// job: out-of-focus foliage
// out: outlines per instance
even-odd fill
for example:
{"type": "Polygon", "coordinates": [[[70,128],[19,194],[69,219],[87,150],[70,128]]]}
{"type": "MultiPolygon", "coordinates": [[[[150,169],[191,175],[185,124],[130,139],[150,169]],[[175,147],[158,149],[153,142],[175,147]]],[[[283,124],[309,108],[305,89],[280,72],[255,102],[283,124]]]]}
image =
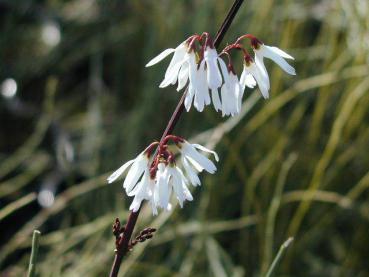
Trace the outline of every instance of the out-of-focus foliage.
{"type": "MultiPolygon", "coordinates": [[[[264,102],[257,91],[246,91],[242,116],[232,119],[222,118],[210,108],[201,114],[193,110],[182,118],[175,133],[214,148],[220,155],[219,171],[213,176],[203,176],[203,186],[194,191],[195,200],[184,207],[153,218],[148,208],[143,208],[138,228],[150,226],[159,229],[154,239],[137,246],[124,261],[121,274],[127,276],[259,276],[266,272],[280,245],[291,235],[295,238],[274,274],[281,276],[369,276],[369,204],[368,200],[369,174],[369,2],[365,0],[246,0],[225,38],[224,45],[243,33],[253,33],[267,44],[279,46],[294,56],[298,76],[286,76],[276,65],[269,63],[272,87],[271,98],[264,102]]],[[[2,276],[24,276],[29,258],[32,231],[37,228],[42,231],[38,268],[39,276],[106,276],[112,264],[114,245],[111,227],[115,217],[125,218],[130,200],[123,193],[119,182],[107,186],[105,179],[108,173],[132,157],[153,140],[159,138],[180,96],[174,88],[158,89],[166,65],[165,61],[155,68],[145,69],[144,64],[162,49],[175,46],[191,34],[205,30],[214,33],[229,9],[232,1],[169,1],[75,0],[13,1],[0,1],[0,260],[2,276]]]]}

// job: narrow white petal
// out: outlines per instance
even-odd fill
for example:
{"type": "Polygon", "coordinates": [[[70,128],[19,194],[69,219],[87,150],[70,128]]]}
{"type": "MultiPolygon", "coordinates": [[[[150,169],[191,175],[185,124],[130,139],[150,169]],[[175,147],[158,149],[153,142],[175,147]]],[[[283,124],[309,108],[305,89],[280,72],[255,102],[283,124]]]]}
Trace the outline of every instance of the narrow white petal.
{"type": "Polygon", "coordinates": [[[207,62],[207,78],[208,84],[210,89],[215,89],[219,88],[222,84],[222,79],[220,73],[220,71],[217,64],[217,59],[215,60],[211,60],[207,62]]]}
{"type": "Polygon", "coordinates": [[[218,56],[216,50],[209,47],[207,47],[204,53],[204,59],[206,63],[207,67],[206,71],[207,75],[207,81],[210,89],[216,89],[220,87],[222,83],[222,80],[220,72],[218,65],[218,56]]]}
{"type": "Polygon", "coordinates": [[[201,92],[203,95],[204,103],[205,105],[209,105],[211,103],[211,99],[209,93],[209,88],[208,86],[206,73],[205,66],[205,62],[203,61],[200,65],[200,74],[199,76],[201,81],[200,88],[201,92]]]}
{"type": "Polygon", "coordinates": [[[279,65],[284,71],[291,75],[296,75],[295,69],[289,64],[288,64],[284,58],[277,54],[273,52],[267,52],[268,54],[264,56],[268,58],[269,58],[279,65]]]}
{"type": "Polygon", "coordinates": [[[237,110],[237,114],[240,113],[242,105],[242,100],[244,92],[244,91],[239,83],[237,83],[236,86],[236,91],[235,89],[236,96],[237,110]]]}
{"type": "Polygon", "coordinates": [[[174,65],[169,72],[165,77],[161,84],[160,83],[159,87],[162,88],[166,87],[171,84],[175,84],[177,82],[177,78],[178,78],[179,71],[182,66],[182,65],[187,61],[183,60],[174,65]]]}
{"type": "Polygon", "coordinates": [[[221,103],[218,91],[218,89],[213,89],[211,90],[212,100],[213,104],[216,111],[222,110],[221,109],[221,103]]]}
{"type": "Polygon", "coordinates": [[[188,63],[187,62],[183,64],[179,72],[178,77],[178,84],[177,91],[180,91],[186,84],[188,80],[189,71],[188,67],[188,63]]]}
{"type": "Polygon", "coordinates": [[[198,85],[197,84],[197,74],[198,74],[197,70],[196,57],[194,53],[192,52],[186,54],[186,60],[188,61],[189,67],[189,78],[190,82],[195,89],[196,89],[198,85]]]}
{"type": "Polygon", "coordinates": [[[147,63],[145,67],[149,67],[156,64],[161,61],[169,55],[175,51],[175,49],[171,48],[167,48],[169,49],[166,49],[162,52],[147,63]]]}
{"type": "Polygon", "coordinates": [[[141,198],[136,196],[130,206],[129,209],[130,210],[134,212],[137,212],[141,205],[141,202],[144,200],[141,198]]]}
{"type": "Polygon", "coordinates": [[[159,214],[158,213],[158,212],[156,204],[154,198],[152,198],[151,200],[150,198],[150,203],[152,210],[152,212],[154,216],[159,214]]]}
{"type": "Polygon", "coordinates": [[[203,155],[198,152],[195,148],[195,147],[190,144],[185,142],[183,145],[183,149],[185,149],[186,156],[188,157],[190,162],[192,162],[191,159],[195,161],[208,172],[212,174],[213,173],[216,171],[216,168],[213,162],[203,155]]]}
{"type": "Polygon", "coordinates": [[[182,42],[181,44],[176,47],[174,54],[172,58],[166,71],[165,76],[166,77],[169,75],[171,70],[173,66],[184,59],[185,59],[186,54],[187,50],[187,46],[185,42],[182,42]]]}
{"type": "Polygon", "coordinates": [[[194,89],[191,83],[190,84],[186,95],[184,104],[187,111],[187,113],[190,109],[193,101],[194,95],[195,94],[194,89]]]}
{"type": "Polygon", "coordinates": [[[198,162],[189,156],[186,156],[186,158],[189,162],[198,172],[202,172],[204,169],[198,162]]]}
{"type": "Polygon", "coordinates": [[[174,192],[179,202],[179,204],[181,208],[183,207],[183,203],[185,199],[185,195],[183,190],[181,177],[179,173],[178,173],[176,169],[173,169],[172,172],[172,176],[171,183],[173,187],[174,192]]]}
{"type": "Polygon", "coordinates": [[[194,186],[201,185],[200,179],[195,171],[189,163],[185,157],[182,158],[182,163],[187,175],[190,180],[190,183],[194,186]]]}
{"type": "Polygon", "coordinates": [[[222,116],[228,115],[228,104],[227,89],[225,84],[223,84],[223,86],[221,88],[221,97],[222,101],[221,99],[222,109],[221,107],[222,112],[222,116]]]}
{"type": "Polygon", "coordinates": [[[250,88],[254,88],[256,86],[256,82],[254,78],[251,74],[246,74],[245,81],[245,85],[250,88]]]}
{"type": "Polygon", "coordinates": [[[139,179],[140,179],[146,168],[148,168],[148,161],[146,157],[144,156],[139,156],[133,164],[127,175],[123,184],[123,186],[128,194],[134,187],[137,183],[139,179]]]}
{"type": "Polygon", "coordinates": [[[128,196],[140,195],[140,197],[145,198],[146,198],[147,187],[149,182],[149,171],[150,170],[146,169],[144,174],[139,183],[136,185],[134,189],[127,193],[128,196]]]}
{"type": "Polygon", "coordinates": [[[229,73],[226,65],[224,61],[220,58],[218,58],[218,60],[221,70],[224,80],[224,83],[228,83],[229,81],[229,73]]]}
{"type": "Polygon", "coordinates": [[[206,74],[204,69],[205,63],[203,59],[197,71],[196,69],[196,82],[194,85],[195,94],[194,99],[194,105],[196,109],[200,112],[202,112],[206,103],[206,94],[208,94],[208,90],[206,82],[206,74]]]}
{"type": "Polygon", "coordinates": [[[196,91],[195,89],[194,103],[194,107],[200,112],[202,112],[204,108],[204,103],[201,92],[197,89],[196,91]]]}
{"type": "Polygon", "coordinates": [[[247,68],[248,71],[255,79],[264,98],[269,98],[269,88],[268,83],[269,78],[268,76],[264,77],[266,76],[262,73],[262,69],[255,63],[251,63],[249,67],[248,65],[247,68]]]}
{"type": "Polygon", "coordinates": [[[264,45],[261,47],[264,47],[269,51],[274,53],[284,58],[294,60],[294,57],[293,57],[284,51],[277,47],[264,45]]]}
{"type": "Polygon", "coordinates": [[[183,189],[182,187],[185,196],[185,200],[190,201],[194,200],[193,199],[193,197],[191,193],[188,188],[184,182],[182,182],[182,185],[183,189]]]}
{"type": "Polygon", "coordinates": [[[169,200],[169,191],[168,182],[169,177],[167,169],[160,169],[160,164],[159,166],[159,170],[157,174],[157,182],[159,198],[158,200],[159,202],[159,206],[163,208],[166,208],[168,204],[169,200]]]}
{"type": "Polygon", "coordinates": [[[119,178],[121,174],[123,174],[126,170],[135,160],[136,159],[132,159],[124,164],[112,174],[107,179],[109,184],[113,182],[118,178],[119,178]]]}
{"type": "Polygon", "coordinates": [[[232,72],[230,72],[230,79],[228,91],[229,105],[229,109],[230,113],[233,117],[235,115],[239,112],[239,108],[240,104],[239,101],[242,101],[242,99],[240,99],[240,90],[238,77],[232,72]]]}
{"type": "MultiPolygon", "coordinates": [[[[265,80],[263,82],[265,83],[268,90],[270,89],[270,83],[269,76],[267,71],[263,60],[263,55],[259,52],[261,51],[256,51],[255,54],[255,63],[251,63],[256,65],[258,67],[258,71],[260,75],[260,79],[261,78],[265,80]]],[[[252,74],[255,78],[256,80],[256,77],[252,74]]],[[[258,82],[257,79],[256,81],[258,82]]]]}
{"type": "Polygon", "coordinates": [[[216,161],[219,162],[219,157],[217,153],[216,152],[209,149],[199,144],[192,144],[194,147],[200,150],[208,153],[213,154],[216,161]]]}

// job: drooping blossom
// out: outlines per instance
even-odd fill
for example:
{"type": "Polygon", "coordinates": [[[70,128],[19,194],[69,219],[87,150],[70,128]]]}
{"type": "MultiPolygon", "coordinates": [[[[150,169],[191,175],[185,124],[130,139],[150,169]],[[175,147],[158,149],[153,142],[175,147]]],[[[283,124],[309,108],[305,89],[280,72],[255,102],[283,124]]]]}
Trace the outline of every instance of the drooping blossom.
{"type": "Polygon", "coordinates": [[[252,58],[248,55],[247,54],[244,58],[243,72],[242,72],[240,80],[240,83],[243,89],[244,90],[246,86],[250,88],[254,88],[256,84],[257,84],[262,95],[265,99],[269,98],[269,95],[270,83],[268,74],[264,69],[254,62],[252,58]]]}
{"type": "Polygon", "coordinates": [[[240,112],[242,100],[243,92],[240,83],[232,65],[230,63],[228,66],[222,65],[222,73],[227,76],[224,83],[221,88],[221,106],[222,116],[230,115],[234,116],[240,112]]]}
{"type": "Polygon", "coordinates": [[[293,57],[277,47],[273,46],[270,46],[266,45],[256,38],[254,37],[252,38],[251,39],[251,45],[255,54],[255,61],[266,73],[266,69],[264,63],[264,58],[268,58],[272,60],[276,63],[287,73],[291,75],[296,75],[296,71],[295,70],[285,59],[289,59],[294,60],[294,58],[293,57]]]}
{"type": "Polygon", "coordinates": [[[170,202],[172,193],[178,201],[181,208],[185,201],[192,201],[193,197],[188,187],[190,185],[197,186],[201,184],[198,173],[204,170],[212,174],[216,172],[216,167],[212,161],[197,150],[213,154],[218,162],[218,157],[216,153],[198,144],[191,144],[181,138],[174,136],[168,136],[167,141],[161,145],[157,143],[151,145],[134,159],[127,162],[116,171],[108,178],[108,182],[112,183],[126,171],[128,172],[122,185],[128,196],[135,196],[130,206],[130,210],[137,212],[141,205],[143,200],[149,201],[154,215],[158,214],[158,208],[165,210],[170,210],[172,206],[170,202]],[[178,152],[179,157],[175,159],[175,153],[169,151],[166,142],[172,140],[175,144],[171,147],[178,152]],[[158,147],[157,153],[153,151],[154,147],[158,147]],[[184,172],[179,166],[182,165],[184,172]]]}
{"type": "Polygon", "coordinates": [[[189,111],[192,105],[199,111],[203,111],[204,107],[211,104],[211,100],[215,101],[214,106],[216,110],[220,109],[218,98],[216,98],[215,91],[222,86],[223,80],[218,63],[224,63],[218,54],[209,35],[205,32],[202,36],[194,35],[189,38],[174,49],[172,48],[165,50],[146,64],[146,68],[159,62],[172,53],[174,54],[165,74],[164,79],[158,87],[163,88],[178,83],[177,87],[177,91],[182,90],[188,83],[188,90],[185,103],[186,110],[189,111]],[[196,41],[202,47],[198,50],[196,47],[196,41]],[[212,92],[212,98],[210,97],[209,90],[212,92]]]}
{"type": "Polygon", "coordinates": [[[270,82],[268,73],[264,63],[264,58],[268,58],[274,61],[286,72],[292,75],[296,74],[295,70],[285,59],[294,59],[293,57],[277,47],[266,45],[254,36],[249,34],[244,35],[238,38],[235,43],[226,46],[219,56],[214,46],[212,40],[208,33],[204,33],[201,35],[193,35],[183,42],[175,49],[166,49],[156,57],[149,62],[146,66],[151,66],[159,62],[169,55],[174,53],[171,61],[165,73],[164,79],[159,86],[164,87],[177,84],[177,90],[180,91],[188,84],[187,92],[184,103],[186,110],[189,111],[193,105],[198,111],[202,112],[206,106],[212,103],[216,111],[221,111],[223,116],[234,116],[240,113],[243,95],[246,87],[251,88],[258,86],[264,98],[269,98],[270,82]],[[244,63],[242,73],[239,80],[233,68],[230,56],[231,50],[241,50],[244,54],[244,63]],[[250,39],[250,45],[255,54],[252,59],[241,42],[244,39],[250,39]],[[229,59],[228,65],[219,57],[225,53],[229,59]]]}

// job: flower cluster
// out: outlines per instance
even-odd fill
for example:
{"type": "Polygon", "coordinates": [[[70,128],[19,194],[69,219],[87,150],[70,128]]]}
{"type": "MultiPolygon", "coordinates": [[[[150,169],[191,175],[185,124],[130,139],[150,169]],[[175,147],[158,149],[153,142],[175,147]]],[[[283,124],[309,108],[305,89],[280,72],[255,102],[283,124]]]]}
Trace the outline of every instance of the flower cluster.
{"type": "Polygon", "coordinates": [[[257,84],[264,98],[269,98],[270,85],[269,76],[264,64],[264,58],[269,58],[279,65],[286,72],[292,75],[296,74],[294,68],[287,63],[286,59],[293,59],[293,57],[276,47],[267,46],[254,36],[249,34],[244,35],[238,38],[235,43],[231,44],[226,47],[218,54],[208,33],[204,32],[201,36],[196,34],[191,36],[174,49],[170,48],[165,50],[146,64],[146,68],[159,62],[172,53],[174,54],[166,71],[164,78],[159,87],[163,88],[177,83],[177,91],[182,90],[188,82],[188,89],[184,104],[188,112],[193,104],[198,111],[203,111],[204,107],[212,102],[216,111],[222,111],[222,116],[229,115],[234,116],[240,112],[242,102],[242,98],[246,87],[254,88],[257,84]],[[239,80],[232,63],[230,54],[231,50],[241,50],[243,54],[243,70],[239,80]],[[249,39],[251,47],[254,53],[254,57],[251,56],[242,44],[243,39],[249,39]],[[227,66],[221,57],[223,55],[228,58],[227,66]]]}
{"type": "Polygon", "coordinates": [[[124,181],[123,186],[128,196],[135,196],[130,206],[130,210],[134,212],[138,211],[142,201],[147,199],[150,203],[154,215],[158,213],[157,207],[167,210],[171,210],[170,198],[173,191],[180,205],[182,208],[185,200],[192,201],[193,198],[187,185],[197,186],[201,184],[198,174],[204,170],[212,174],[216,171],[216,167],[212,161],[197,150],[213,154],[217,162],[218,158],[217,153],[197,144],[191,144],[182,138],[173,135],[169,135],[164,139],[162,143],[155,142],[150,145],[141,153],[136,158],[125,163],[108,178],[109,183],[113,182],[129,168],[130,168],[124,181]]]}

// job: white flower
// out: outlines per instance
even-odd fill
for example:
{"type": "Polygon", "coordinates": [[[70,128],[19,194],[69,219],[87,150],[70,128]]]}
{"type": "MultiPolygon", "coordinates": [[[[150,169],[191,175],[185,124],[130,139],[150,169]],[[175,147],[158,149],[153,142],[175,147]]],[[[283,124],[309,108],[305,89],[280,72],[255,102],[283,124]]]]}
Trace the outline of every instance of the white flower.
{"type": "Polygon", "coordinates": [[[123,184],[123,186],[126,190],[127,193],[129,193],[137,183],[144,172],[145,170],[149,168],[149,159],[146,154],[145,156],[145,151],[141,152],[136,158],[127,162],[121,166],[121,167],[108,177],[108,183],[112,183],[113,182],[118,178],[131,166],[131,167],[127,175],[123,184]]]}
{"type": "Polygon", "coordinates": [[[185,200],[190,201],[194,200],[193,199],[192,195],[187,187],[188,181],[180,168],[172,164],[171,163],[168,167],[169,178],[169,183],[171,187],[172,187],[178,201],[181,208],[183,207],[183,203],[185,200]]]}
{"type": "Polygon", "coordinates": [[[165,76],[159,87],[162,88],[169,86],[171,84],[175,84],[178,80],[178,86],[177,91],[181,90],[186,84],[188,80],[190,70],[196,69],[196,56],[193,50],[189,49],[189,44],[186,40],[179,45],[175,49],[171,48],[166,49],[146,64],[146,67],[149,67],[158,63],[168,56],[174,52],[174,54],[168,67],[165,73],[165,76]]]}
{"type": "Polygon", "coordinates": [[[158,207],[168,210],[170,210],[169,200],[170,198],[171,191],[171,187],[169,185],[169,179],[170,177],[169,172],[167,166],[163,163],[159,163],[158,168],[158,170],[156,174],[155,185],[153,198],[155,206],[158,207]]]}
{"type": "Polygon", "coordinates": [[[112,183],[118,178],[130,167],[130,169],[124,181],[123,186],[128,196],[135,196],[134,200],[130,206],[130,210],[133,210],[135,213],[139,208],[143,199],[149,200],[151,196],[151,188],[150,184],[152,183],[150,179],[150,175],[149,171],[150,161],[147,154],[145,154],[146,150],[141,153],[134,159],[129,161],[124,164],[117,170],[113,174],[108,177],[108,183],[112,183]]]}
{"type": "Polygon", "coordinates": [[[222,116],[229,115],[234,116],[240,112],[242,100],[243,92],[237,76],[234,72],[232,65],[228,68],[224,63],[221,63],[221,67],[223,76],[226,76],[225,81],[221,89],[221,100],[222,98],[221,104],[222,116]]]}
{"type": "Polygon", "coordinates": [[[199,62],[195,50],[190,47],[190,43],[186,40],[179,45],[176,49],[167,49],[151,60],[145,67],[151,66],[159,62],[169,55],[174,52],[173,57],[166,71],[165,76],[159,87],[162,88],[178,83],[177,88],[177,92],[183,89],[188,82],[189,85],[184,105],[188,112],[193,104],[198,111],[202,112],[205,106],[211,104],[211,101],[213,101],[214,106],[217,111],[221,109],[221,105],[219,96],[217,89],[221,87],[222,83],[222,76],[220,72],[219,65],[224,64],[223,60],[218,55],[214,47],[210,44],[205,47],[203,60],[202,58],[199,62]],[[209,89],[212,93],[210,98],[209,89]]]}
{"type": "Polygon", "coordinates": [[[245,86],[252,88],[257,84],[262,94],[265,99],[269,98],[269,94],[270,84],[268,73],[264,70],[266,69],[257,64],[250,58],[252,57],[246,56],[244,62],[243,71],[241,75],[240,84],[244,90],[245,86]]]}
{"type": "Polygon", "coordinates": [[[128,193],[126,194],[129,196],[135,196],[131,204],[129,209],[133,211],[133,212],[137,212],[140,207],[143,200],[151,200],[153,193],[152,189],[155,187],[154,182],[154,181],[150,176],[149,169],[145,170],[144,174],[141,180],[136,186],[135,188],[128,193]]]}
{"type": "Polygon", "coordinates": [[[178,148],[182,156],[181,160],[189,180],[186,177],[182,171],[175,163],[174,155],[172,154],[172,159],[155,156],[154,163],[151,157],[152,145],[134,159],[127,162],[117,170],[108,178],[108,182],[112,183],[130,167],[123,185],[127,195],[134,198],[129,208],[134,212],[138,212],[143,200],[149,200],[154,215],[158,214],[158,208],[169,211],[172,206],[170,202],[172,191],[182,208],[185,201],[192,201],[193,197],[188,188],[189,183],[195,186],[200,185],[200,181],[196,173],[205,170],[213,174],[216,170],[215,164],[205,156],[199,153],[197,149],[205,152],[212,153],[218,162],[218,157],[216,153],[198,144],[191,144],[183,140],[183,142],[178,142],[178,148]]]}
{"type": "Polygon", "coordinates": [[[216,167],[213,162],[204,155],[197,151],[200,150],[214,155],[216,161],[219,161],[219,158],[216,152],[210,150],[198,144],[191,144],[186,141],[182,142],[184,143],[179,143],[180,150],[181,154],[181,160],[186,173],[190,181],[193,186],[197,186],[201,184],[196,171],[201,172],[204,170],[212,174],[216,172],[216,167]]]}
{"type": "Polygon", "coordinates": [[[219,88],[222,84],[222,78],[218,64],[218,61],[221,61],[214,47],[206,46],[204,53],[204,60],[206,64],[206,73],[207,73],[206,77],[209,89],[214,90],[219,88]]]}
{"type": "Polygon", "coordinates": [[[289,65],[285,59],[289,59],[294,60],[294,58],[282,50],[276,47],[270,46],[268,46],[262,43],[258,42],[253,42],[252,44],[255,54],[255,62],[261,67],[262,67],[266,73],[266,71],[263,59],[264,57],[272,60],[276,63],[286,72],[291,75],[296,75],[296,71],[290,64],[289,65]]]}
{"type": "MultiPolygon", "coordinates": [[[[200,112],[202,112],[205,106],[210,104],[211,102],[207,81],[205,66],[205,60],[202,60],[198,69],[198,71],[195,67],[194,75],[191,79],[191,72],[190,75],[190,83],[189,88],[192,92],[192,94],[188,97],[194,98],[193,102],[196,109],[200,112]]],[[[187,111],[189,111],[191,104],[192,99],[190,100],[184,102],[186,102],[188,106],[186,106],[187,111]]]]}

